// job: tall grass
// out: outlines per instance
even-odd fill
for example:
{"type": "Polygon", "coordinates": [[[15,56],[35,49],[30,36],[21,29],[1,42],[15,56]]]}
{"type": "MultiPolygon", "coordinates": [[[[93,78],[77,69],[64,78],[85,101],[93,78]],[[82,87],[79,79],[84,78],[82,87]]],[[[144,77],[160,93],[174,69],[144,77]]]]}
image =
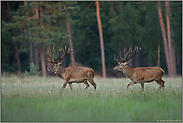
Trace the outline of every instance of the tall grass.
{"type": "Polygon", "coordinates": [[[8,122],[16,121],[18,122],[35,121],[39,122],[44,121],[52,122],[63,121],[75,121],[80,122],[85,121],[100,122],[109,121],[129,122],[127,121],[135,122],[144,121],[148,122],[165,121],[173,121],[182,122],[182,89],[181,78],[176,78],[172,79],[164,77],[165,83],[165,91],[163,92],[162,90],[158,91],[159,85],[155,82],[145,84],[145,89],[142,93],[140,83],[129,87],[129,91],[126,90],[126,87],[130,80],[125,78],[126,79],[107,78],[109,79],[95,78],[95,81],[97,85],[97,89],[95,92],[92,85],[84,92],[85,85],[81,83],[79,84],[73,84],[73,90],[72,92],[67,84],[66,88],[62,92],[61,89],[63,82],[64,81],[56,77],[50,78],[33,77],[19,78],[15,76],[13,77],[1,77],[1,121],[10,121],[8,122]]]}

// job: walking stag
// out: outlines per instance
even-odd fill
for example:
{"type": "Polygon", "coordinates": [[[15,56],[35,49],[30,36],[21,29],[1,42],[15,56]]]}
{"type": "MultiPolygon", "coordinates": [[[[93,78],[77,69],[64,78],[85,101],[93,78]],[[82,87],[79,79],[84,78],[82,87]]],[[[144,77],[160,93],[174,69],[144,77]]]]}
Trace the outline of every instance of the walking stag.
{"type": "Polygon", "coordinates": [[[52,63],[51,67],[46,69],[49,71],[51,71],[55,72],[56,75],[64,80],[64,85],[63,83],[62,91],[66,86],[68,82],[69,85],[71,90],[73,89],[72,87],[72,83],[84,83],[86,86],[84,90],[86,90],[89,86],[88,82],[86,81],[89,81],[93,86],[96,91],[96,85],[93,79],[94,77],[94,70],[90,68],[86,67],[69,67],[65,68],[59,65],[62,64],[59,62],[63,60],[62,59],[67,55],[69,54],[74,50],[69,48],[68,47],[68,51],[65,45],[65,49],[60,49],[57,53],[54,48],[56,46],[53,46],[53,57],[52,59],[49,55],[49,51],[48,50],[47,55],[50,60],[46,60],[51,63],[52,63]],[[55,55],[59,53],[59,52],[63,50],[63,54],[64,53],[62,57],[60,59],[59,56],[57,61],[54,61],[55,55]]]}
{"type": "Polygon", "coordinates": [[[140,67],[132,68],[127,65],[128,64],[130,59],[134,57],[135,55],[141,51],[141,48],[135,47],[135,49],[133,50],[130,48],[127,53],[126,49],[123,50],[124,56],[124,58],[123,59],[121,55],[121,51],[119,52],[119,56],[118,58],[114,57],[114,61],[115,60],[120,64],[116,66],[115,65],[114,70],[116,70],[123,71],[124,75],[130,79],[131,79],[132,83],[131,81],[127,86],[127,91],[129,87],[130,86],[139,83],[141,84],[142,90],[144,90],[144,83],[149,83],[155,80],[160,86],[160,88],[163,88],[163,91],[165,86],[164,85],[165,81],[162,80],[162,77],[164,73],[164,70],[162,68],[158,67],[140,67]]]}

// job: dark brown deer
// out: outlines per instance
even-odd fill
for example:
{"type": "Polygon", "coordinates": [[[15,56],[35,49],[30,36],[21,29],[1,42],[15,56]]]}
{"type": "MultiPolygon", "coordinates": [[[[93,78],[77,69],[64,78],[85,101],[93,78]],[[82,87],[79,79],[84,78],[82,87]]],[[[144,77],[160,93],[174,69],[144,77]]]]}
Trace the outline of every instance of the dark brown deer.
{"type": "Polygon", "coordinates": [[[68,51],[65,45],[65,49],[61,49],[57,52],[56,53],[53,45],[53,57],[52,59],[49,55],[49,50],[47,53],[48,58],[52,61],[46,60],[51,63],[52,63],[51,67],[46,69],[49,71],[51,71],[55,72],[56,75],[64,80],[64,85],[63,83],[62,91],[66,86],[68,82],[69,85],[71,90],[73,89],[72,87],[72,83],[84,83],[86,86],[84,90],[86,90],[89,86],[88,81],[87,83],[87,79],[93,86],[96,91],[96,84],[95,84],[93,79],[94,77],[94,70],[90,68],[86,67],[69,67],[65,68],[59,65],[61,64],[60,61],[62,61],[62,60],[66,55],[71,53],[73,50],[69,48],[68,47],[68,51]],[[55,55],[59,53],[61,51],[63,50],[64,55],[63,53],[62,59],[58,57],[59,60],[55,61],[54,62],[55,55]]]}
{"type": "Polygon", "coordinates": [[[119,64],[119,65],[114,67],[114,71],[115,70],[123,71],[124,75],[130,79],[131,79],[132,83],[131,81],[127,86],[127,91],[129,87],[130,86],[139,83],[141,83],[142,90],[144,90],[144,83],[148,83],[154,81],[154,80],[160,85],[159,89],[160,88],[162,87],[164,91],[164,83],[165,83],[162,79],[163,73],[164,75],[164,70],[162,68],[158,67],[140,67],[132,68],[127,65],[128,64],[130,59],[135,56],[135,55],[141,51],[141,48],[135,47],[134,51],[133,49],[132,51],[131,47],[127,53],[126,49],[123,50],[124,55],[124,59],[123,57],[122,59],[121,52],[120,50],[118,60],[115,56],[114,58],[119,64]]]}

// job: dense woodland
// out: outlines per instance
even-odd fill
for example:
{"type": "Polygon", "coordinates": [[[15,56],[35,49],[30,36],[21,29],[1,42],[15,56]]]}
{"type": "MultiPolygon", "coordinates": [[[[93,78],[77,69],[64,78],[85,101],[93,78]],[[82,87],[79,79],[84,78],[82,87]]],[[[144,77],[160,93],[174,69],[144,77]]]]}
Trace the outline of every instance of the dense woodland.
{"type": "MultiPolygon", "coordinates": [[[[96,1],[82,1],[66,2],[62,1],[52,2],[36,1],[38,2],[28,1],[14,2],[2,1],[1,4],[1,73],[16,73],[14,74],[29,72],[31,67],[30,63],[34,63],[40,72],[40,75],[45,77],[52,74],[45,69],[51,65],[46,61],[47,57],[46,53],[51,50],[54,45],[57,51],[65,46],[73,48],[73,52],[65,57],[62,63],[62,66],[84,66],[91,67],[97,75],[102,75],[101,44],[100,42],[101,38],[99,34],[99,26],[97,20],[96,1]]],[[[118,64],[114,59],[114,55],[116,55],[125,48],[133,48],[137,46],[142,48],[141,52],[134,57],[129,65],[132,67],[145,66],[159,66],[165,70],[165,74],[171,76],[182,75],[182,1],[158,2],[153,1],[149,2],[115,1],[117,2],[106,1],[99,1],[99,7],[102,30],[102,36],[104,48],[106,73],[107,77],[116,77],[123,76],[122,72],[113,71],[114,66],[118,64]]]]}

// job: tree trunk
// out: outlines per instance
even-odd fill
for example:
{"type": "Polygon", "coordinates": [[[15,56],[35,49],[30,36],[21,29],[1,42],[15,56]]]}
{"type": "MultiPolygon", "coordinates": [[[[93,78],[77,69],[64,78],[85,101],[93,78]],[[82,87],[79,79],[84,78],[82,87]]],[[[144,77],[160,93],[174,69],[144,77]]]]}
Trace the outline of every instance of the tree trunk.
{"type": "MultiPolygon", "coordinates": [[[[51,52],[51,45],[49,43],[47,46],[47,53],[48,51],[51,52]]],[[[50,32],[51,23],[50,19],[48,21],[48,27],[49,25],[48,30],[50,32]]],[[[50,68],[51,67],[51,63],[47,61],[47,68],[50,68]]],[[[49,16],[49,15],[48,13],[48,18],[51,18],[49,16]]],[[[47,38],[50,39],[49,35],[47,38]]],[[[51,72],[48,72],[49,75],[51,72]]],[[[47,56],[46,59],[48,59],[47,56]]]]}
{"type": "Polygon", "coordinates": [[[157,66],[160,67],[160,44],[158,40],[158,59],[157,66]]]}
{"type": "Polygon", "coordinates": [[[35,51],[35,64],[36,64],[38,69],[40,69],[39,58],[39,53],[38,48],[36,40],[34,43],[35,51]]]}
{"type": "MultiPolygon", "coordinates": [[[[35,50],[35,64],[36,64],[38,69],[40,70],[39,57],[39,52],[38,47],[39,47],[37,42],[35,40],[34,44],[35,50]]],[[[36,17],[37,19],[39,15],[38,11],[38,8],[36,8],[36,17]]],[[[35,32],[36,34],[35,38],[37,39],[38,37],[38,32],[35,32]]]]}
{"type": "MultiPolygon", "coordinates": [[[[14,40],[15,51],[17,62],[18,68],[20,72],[20,70],[21,68],[19,55],[18,50],[17,42],[15,41],[14,40]]],[[[13,22],[13,19],[11,13],[10,7],[8,1],[7,4],[9,16],[11,21],[13,22]]],[[[16,37],[16,34],[14,28],[13,31],[13,36],[16,37]]]]}
{"type": "Polygon", "coordinates": [[[100,10],[99,3],[100,2],[96,1],[96,5],[97,17],[99,32],[100,40],[101,51],[101,55],[102,67],[102,75],[105,79],[106,77],[106,71],[105,60],[104,45],[103,37],[102,26],[100,16],[100,10]]]}
{"type": "MultiPolygon", "coordinates": [[[[173,46],[172,48],[172,52],[173,56],[172,54],[173,58],[173,62],[174,66],[175,76],[177,76],[177,70],[176,63],[175,50],[173,46]]],[[[172,41],[173,43],[173,40],[172,41]]]]}
{"type": "MultiPolygon", "coordinates": [[[[71,33],[70,24],[68,18],[69,20],[68,13],[66,16],[66,21],[67,25],[66,23],[67,27],[67,30],[69,37],[70,35],[69,40],[69,46],[72,50],[73,48],[73,46],[71,33]]],[[[70,54],[71,62],[71,66],[75,66],[75,62],[74,49],[70,54]]],[[[66,6],[64,6],[64,9],[66,9],[66,6]]]]}
{"type": "MultiPolygon", "coordinates": [[[[157,56],[158,54],[157,61],[157,66],[160,67],[160,51],[161,53],[160,46],[160,38],[161,38],[159,33],[157,33],[158,41],[158,52],[157,56]]],[[[158,25],[157,24],[157,26],[158,26],[158,25]]]]}
{"type": "Polygon", "coordinates": [[[42,73],[42,77],[47,77],[46,70],[46,66],[45,55],[45,51],[43,47],[42,46],[41,44],[39,48],[40,50],[40,55],[41,61],[42,73]]]}
{"type": "Polygon", "coordinates": [[[158,1],[157,7],[158,13],[160,24],[162,34],[164,46],[166,60],[168,72],[169,77],[170,76],[172,76],[172,74],[170,64],[169,55],[167,41],[165,29],[163,21],[162,12],[161,13],[160,1],[158,1]]]}
{"type": "Polygon", "coordinates": [[[172,77],[175,77],[176,75],[176,68],[175,59],[172,57],[176,54],[175,53],[173,54],[172,44],[171,39],[170,26],[169,11],[169,1],[165,1],[166,9],[166,15],[167,29],[168,42],[169,52],[170,63],[172,72],[172,77]]]}
{"type": "MultiPolygon", "coordinates": [[[[69,37],[70,35],[69,40],[69,46],[72,50],[73,48],[73,46],[71,34],[69,21],[67,19],[67,30],[69,37]]],[[[75,61],[74,50],[70,53],[71,59],[71,65],[74,66],[75,66],[75,61]]]]}
{"type": "MultiPolygon", "coordinates": [[[[42,45],[43,44],[39,44],[40,51],[41,63],[42,73],[42,77],[47,77],[46,70],[46,63],[45,58],[46,60],[45,55],[45,50],[42,45]]],[[[41,1],[40,4],[41,5],[40,8],[40,16],[42,23],[43,21],[43,9],[41,4],[43,3],[41,1]]],[[[41,25],[42,28],[45,26],[41,25]]],[[[44,38],[43,36],[42,38],[44,38]]],[[[40,23],[41,23],[41,22],[40,21],[40,23]]]]}
{"type": "MultiPolygon", "coordinates": [[[[15,51],[17,62],[19,71],[20,70],[21,70],[20,60],[18,50],[17,42],[14,41],[15,51]]],[[[15,38],[16,36],[14,29],[13,28],[13,34],[15,38]]]]}
{"type": "MultiPolygon", "coordinates": [[[[30,42],[29,45],[30,49],[29,47],[30,51],[30,63],[33,63],[33,49],[32,42],[30,42]]],[[[24,1],[24,5],[26,6],[27,9],[27,1],[24,1]]],[[[29,33],[29,38],[31,35],[29,31],[29,33]]],[[[26,13],[27,15],[29,14],[27,13],[26,13]]],[[[29,27],[29,24],[28,25],[29,27]]]]}
{"type": "MultiPolygon", "coordinates": [[[[47,45],[47,53],[48,51],[51,52],[51,46],[49,45],[47,45]]],[[[47,68],[50,68],[51,67],[51,63],[47,61],[47,68]]],[[[46,57],[46,59],[47,59],[47,58],[46,57]]]]}
{"type": "Polygon", "coordinates": [[[32,42],[29,43],[30,49],[30,63],[34,63],[33,58],[33,49],[32,42]]]}

